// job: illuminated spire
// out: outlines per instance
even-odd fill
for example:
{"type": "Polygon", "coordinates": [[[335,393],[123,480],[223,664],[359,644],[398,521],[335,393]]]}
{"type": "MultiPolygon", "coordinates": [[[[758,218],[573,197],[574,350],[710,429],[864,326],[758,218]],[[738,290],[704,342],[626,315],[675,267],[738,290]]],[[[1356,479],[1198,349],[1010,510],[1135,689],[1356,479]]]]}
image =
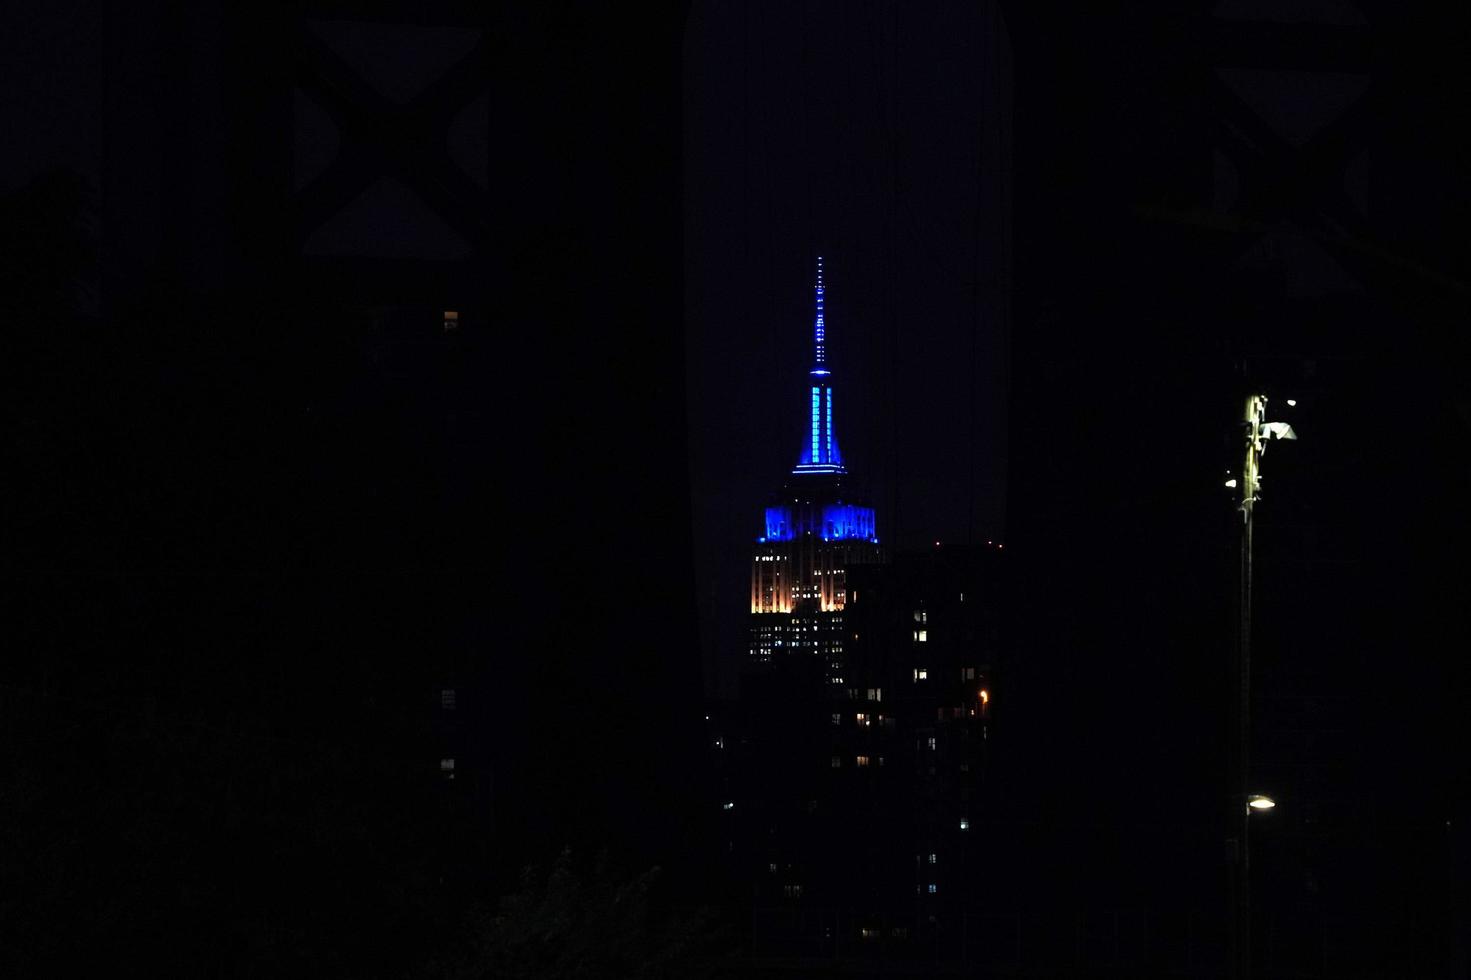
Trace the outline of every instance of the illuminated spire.
{"type": "Polygon", "coordinates": [[[831,372],[826,365],[826,340],[824,310],[824,287],[822,259],[819,255],[815,290],[816,312],[814,331],[815,365],[809,373],[810,401],[810,438],[805,438],[801,461],[793,473],[845,473],[833,426],[831,372]]]}
{"type": "Polygon", "coordinates": [[[825,369],[825,337],[823,263],[822,256],[817,257],[817,275],[815,291],[816,297],[815,344],[815,371],[825,369]]]}

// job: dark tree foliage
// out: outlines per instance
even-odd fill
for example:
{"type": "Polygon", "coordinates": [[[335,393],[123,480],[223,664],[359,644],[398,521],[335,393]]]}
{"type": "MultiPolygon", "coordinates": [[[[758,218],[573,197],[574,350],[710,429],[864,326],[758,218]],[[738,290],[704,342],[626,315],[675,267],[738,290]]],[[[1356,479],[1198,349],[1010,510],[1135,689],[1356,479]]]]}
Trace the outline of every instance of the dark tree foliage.
{"type": "Polygon", "coordinates": [[[466,940],[459,951],[431,962],[418,975],[419,980],[477,980],[481,978],[615,978],[731,977],[745,975],[728,926],[709,910],[670,908],[659,896],[660,870],[657,866],[628,878],[615,872],[605,853],[591,869],[580,868],[571,850],[565,848],[548,871],[530,867],[523,873],[520,889],[502,898],[497,905],[478,905],[470,914],[466,940]]]}
{"type": "Polygon", "coordinates": [[[408,763],[376,747],[337,739],[306,742],[86,701],[53,698],[5,688],[0,761],[0,975],[60,975],[79,961],[108,961],[111,975],[397,975],[434,945],[438,923],[453,915],[433,868],[438,839],[457,832],[452,811],[434,807],[434,784],[418,785],[408,763]]]}

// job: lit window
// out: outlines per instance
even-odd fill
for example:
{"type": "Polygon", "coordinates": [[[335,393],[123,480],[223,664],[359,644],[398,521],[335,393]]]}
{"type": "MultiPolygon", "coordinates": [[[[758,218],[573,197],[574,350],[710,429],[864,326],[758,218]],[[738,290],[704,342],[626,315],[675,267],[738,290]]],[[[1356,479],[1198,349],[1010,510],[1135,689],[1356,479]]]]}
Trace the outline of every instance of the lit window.
{"type": "Polygon", "coordinates": [[[799,884],[787,884],[784,889],[785,895],[788,897],[800,897],[802,893],[802,886],[799,884]]]}
{"type": "Polygon", "coordinates": [[[914,621],[918,623],[927,623],[927,611],[923,609],[914,610],[913,617],[914,621]]]}
{"type": "Polygon", "coordinates": [[[937,883],[930,883],[927,890],[929,894],[937,894],[937,883]]]}
{"type": "Polygon", "coordinates": [[[860,767],[867,767],[870,763],[870,757],[865,755],[858,755],[856,758],[856,764],[860,767]]]}
{"type": "Polygon", "coordinates": [[[442,758],[440,761],[440,770],[441,774],[444,778],[451,779],[455,779],[456,760],[453,758],[442,758]]]}
{"type": "Polygon", "coordinates": [[[867,698],[871,701],[882,701],[882,692],[881,688],[871,688],[867,690],[867,698]]]}
{"type": "Polygon", "coordinates": [[[927,678],[927,668],[914,668],[913,675],[915,681],[926,680],[927,678]]]}
{"type": "Polygon", "coordinates": [[[961,831],[968,831],[970,825],[968,819],[969,818],[962,817],[959,823],[961,831]]]}
{"type": "Polygon", "coordinates": [[[443,329],[447,332],[457,329],[459,325],[459,312],[447,310],[443,312],[443,329]]]}
{"type": "Polygon", "coordinates": [[[728,811],[733,809],[735,805],[733,801],[727,801],[722,804],[722,809],[728,811]]]}
{"type": "Polygon", "coordinates": [[[975,667],[968,667],[964,669],[963,676],[963,680],[971,680],[975,679],[975,667]]]}
{"type": "Polygon", "coordinates": [[[914,633],[914,638],[916,642],[927,642],[927,630],[916,630],[914,633]]]}
{"type": "Polygon", "coordinates": [[[841,768],[841,756],[833,756],[831,759],[831,768],[841,768]]]}
{"type": "Polygon", "coordinates": [[[871,727],[871,720],[869,715],[865,713],[856,713],[855,719],[858,726],[868,728],[866,727],[871,727]]]}
{"type": "Polygon", "coordinates": [[[937,746],[936,737],[932,736],[927,738],[927,748],[932,751],[936,750],[937,746]]]}
{"type": "Polygon", "coordinates": [[[769,872],[774,874],[777,870],[777,863],[769,863],[769,872]]]}
{"type": "Polygon", "coordinates": [[[861,930],[861,937],[865,940],[872,940],[878,938],[880,934],[879,930],[867,927],[863,927],[861,930]]]}
{"type": "Polygon", "coordinates": [[[932,865],[937,864],[937,853],[932,852],[928,856],[928,863],[932,865]]]}
{"type": "Polygon", "coordinates": [[[841,714],[835,713],[831,715],[831,723],[835,726],[839,726],[841,723],[841,714]]]}
{"type": "Polygon", "coordinates": [[[441,706],[443,710],[452,711],[456,709],[456,689],[441,689],[441,706]]]}

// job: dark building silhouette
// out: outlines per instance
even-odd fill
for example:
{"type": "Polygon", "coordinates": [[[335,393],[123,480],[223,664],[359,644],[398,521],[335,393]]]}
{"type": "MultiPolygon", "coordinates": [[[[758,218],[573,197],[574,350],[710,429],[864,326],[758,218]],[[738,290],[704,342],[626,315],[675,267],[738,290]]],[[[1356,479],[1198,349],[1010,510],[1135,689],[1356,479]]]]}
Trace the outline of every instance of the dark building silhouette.
{"type": "Polygon", "coordinates": [[[640,870],[660,861],[679,879],[687,772],[698,771],[699,673],[681,639],[692,632],[686,488],[681,480],[630,482],[625,473],[657,471],[685,453],[680,367],[680,5],[642,12],[448,2],[407,5],[329,2],[282,5],[84,4],[76,16],[101,18],[95,240],[101,286],[95,313],[75,316],[41,303],[6,317],[28,339],[12,366],[26,501],[7,549],[4,786],[31,801],[6,828],[5,929],[5,973],[57,972],[66,953],[118,954],[156,974],[255,972],[330,975],[407,972],[453,939],[472,894],[488,901],[563,848],[640,870]],[[637,552],[669,573],[634,586],[603,576],[608,555],[637,552]],[[606,719],[595,746],[571,719],[606,719]]]}
{"type": "Polygon", "coordinates": [[[1464,661],[1452,654],[1466,639],[1466,576],[1442,571],[1465,542],[1466,354],[1463,310],[1465,194],[1448,172],[1440,119],[1462,112],[1466,88],[1438,73],[1465,13],[1435,23],[1385,5],[1216,5],[1211,11],[1102,13],[1016,3],[1007,7],[1017,70],[1015,290],[1007,547],[1013,590],[1006,606],[1016,648],[993,784],[1016,825],[1000,829],[993,883],[1014,900],[1020,961],[1071,975],[1201,975],[1224,970],[1228,915],[1228,825],[1238,821],[1228,767],[1240,518],[1227,469],[1240,470],[1242,402],[1253,391],[1270,395],[1269,418],[1291,422],[1299,440],[1270,446],[1257,513],[1250,782],[1279,803],[1252,826],[1252,946],[1258,976],[1459,976],[1465,974],[1464,759],[1447,748],[1463,740],[1464,661]]]}
{"type": "Polygon", "coordinates": [[[825,957],[841,963],[863,960],[986,962],[989,826],[997,817],[989,797],[987,772],[1004,677],[998,601],[1001,575],[999,548],[941,549],[850,569],[841,683],[833,683],[832,666],[821,650],[798,650],[744,676],[739,701],[711,706],[707,745],[718,780],[719,831],[713,845],[724,854],[729,885],[751,915],[754,947],[761,955],[825,957]]]}

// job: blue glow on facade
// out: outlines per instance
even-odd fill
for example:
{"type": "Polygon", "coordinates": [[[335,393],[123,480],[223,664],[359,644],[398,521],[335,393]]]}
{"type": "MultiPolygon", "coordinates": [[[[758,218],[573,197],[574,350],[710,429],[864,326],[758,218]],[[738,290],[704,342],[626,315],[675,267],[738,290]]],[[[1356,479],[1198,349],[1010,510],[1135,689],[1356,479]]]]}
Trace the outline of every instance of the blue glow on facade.
{"type": "Polygon", "coordinates": [[[819,432],[821,397],[819,388],[813,387],[811,394],[812,401],[811,412],[811,451],[807,458],[812,461],[817,461],[820,455],[819,450],[819,432]]]}
{"type": "Polygon", "coordinates": [[[830,386],[823,384],[810,388],[810,435],[806,442],[800,462],[794,473],[813,472],[845,473],[834,431],[832,402],[833,394],[830,386]]]}
{"type": "Polygon", "coordinates": [[[833,458],[832,404],[832,394],[831,389],[827,389],[825,393],[825,419],[826,453],[828,460],[833,458]]]}
{"type": "Polygon", "coordinates": [[[827,540],[860,540],[876,542],[874,508],[848,504],[837,503],[816,507],[793,504],[768,507],[765,512],[765,535],[761,538],[762,542],[788,541],[809,533],[827,540]]]}

